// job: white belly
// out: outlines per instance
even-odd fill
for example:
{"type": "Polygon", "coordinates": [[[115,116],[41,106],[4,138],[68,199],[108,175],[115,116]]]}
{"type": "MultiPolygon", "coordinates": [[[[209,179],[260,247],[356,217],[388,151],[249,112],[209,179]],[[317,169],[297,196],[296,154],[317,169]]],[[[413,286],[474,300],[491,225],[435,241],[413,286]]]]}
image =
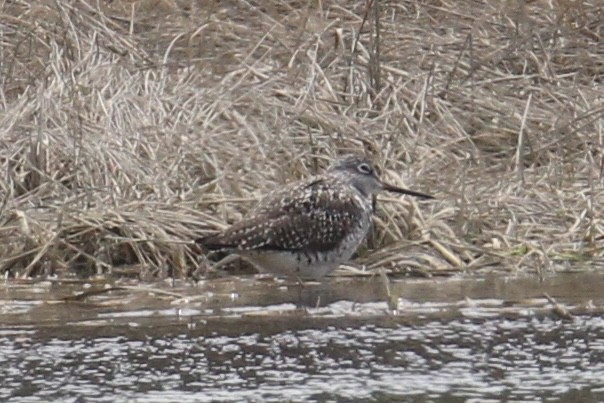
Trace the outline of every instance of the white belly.
{"type": "Polygon", "coordinates": [[[370,227],[370,215],[365,219],[361,220],[356,228],[346,237],[342,241],[338,247],[330,251],[326,251],[314,253],[309,251],[292,252],[286,251],[268,251],[264,250],[239,252],[240,256],[251,263],[261,272],[272,274],[278,276],[300,279],[321,279],[337,268],[341,264],[349,261],[354,253],[363,241],[370,227]]]}
{"type": "Polygon", "coordinates": [[[338,267],[341,262],[333,259],[329,259],[325,261],[318,259],[316,261],[312,255],[310,260],[304,256],[288,252],[274,251],[261,251],[263,252],[242,253],[241,257],[253,264],[260,272],[268,273],[273,275],[295,279],[321,279],[338,267]]]}

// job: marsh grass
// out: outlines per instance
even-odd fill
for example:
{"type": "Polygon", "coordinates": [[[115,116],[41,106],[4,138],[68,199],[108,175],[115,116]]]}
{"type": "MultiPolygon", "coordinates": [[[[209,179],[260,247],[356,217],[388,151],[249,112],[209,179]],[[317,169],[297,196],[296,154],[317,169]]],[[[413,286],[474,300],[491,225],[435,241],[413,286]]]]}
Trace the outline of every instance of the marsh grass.
{"type": "Polygon", "coordinates": [[[189,2],[158,0],[100,2],[59,0],[40,2],[7,2],[0,10],[0,273],[15,276],[120,274],[144,278],[206,276],[210,264],[189,241],[237,221],[267,190],[320,171],[338,154],[361,150],[375,157],[388,181],[435,195],[439,200],[429,203],[383,195],[372,235],[356,261],[369,269],[420,270],[426,273],[484,269],[544,271],[604,264],[602,208],[604,80],[604,11],[598,1],[427,1],[341,1],[189,2]]]}

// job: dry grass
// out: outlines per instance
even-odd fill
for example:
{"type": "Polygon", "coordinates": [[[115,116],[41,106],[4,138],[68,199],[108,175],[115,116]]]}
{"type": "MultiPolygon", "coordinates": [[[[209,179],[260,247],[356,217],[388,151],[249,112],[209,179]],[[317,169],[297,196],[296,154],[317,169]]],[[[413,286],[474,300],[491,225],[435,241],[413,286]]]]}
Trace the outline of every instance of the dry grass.
{"type": "Polygon", "coordinates": [[[379,10],[367,10],[367,1],[194,2],[173,0],[112,1],[57,0],[36,2],[4,1],[0,13],[0,237],[0,272],[15,275],[129,273],[142,277],[204,275],[207,267],[188,241],[237,220],[266,190],[322,169],[335,155],[361,149],[377,157],[389,180],[437,196],[439,201],[418,205],[413,201],[382,197],[374,233],[358,261],[371,267],[413,268],[427,273],[489,267],[536,270],[563,269],[577,263],[604,266],[603,186],[604,98],[604,12],[599,1],[379,1],[379,10]]]}

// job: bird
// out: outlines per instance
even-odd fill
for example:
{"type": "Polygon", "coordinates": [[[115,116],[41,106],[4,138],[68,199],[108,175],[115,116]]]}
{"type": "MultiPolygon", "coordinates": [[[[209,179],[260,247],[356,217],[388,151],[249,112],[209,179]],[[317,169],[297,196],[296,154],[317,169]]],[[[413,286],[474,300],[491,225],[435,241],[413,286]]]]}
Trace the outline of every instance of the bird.
{"type": "Polygon", "coordinates": [[[322,174],[288,184],[269,193],[240,221],[220,232],[197,239],[196,243],[208,252],[219,251],[238,255],[253,265],[260,272],[279,277],[293,278],[299,281],[310,280],[321,280],[342,264],[348,262],[367,236],[370,228],[374,211],[374,195],[386,191],[432,200],[433,196],[397,187],[380,180],[370,159],[361,154],[349,154],[338,159],[322,174]]]}

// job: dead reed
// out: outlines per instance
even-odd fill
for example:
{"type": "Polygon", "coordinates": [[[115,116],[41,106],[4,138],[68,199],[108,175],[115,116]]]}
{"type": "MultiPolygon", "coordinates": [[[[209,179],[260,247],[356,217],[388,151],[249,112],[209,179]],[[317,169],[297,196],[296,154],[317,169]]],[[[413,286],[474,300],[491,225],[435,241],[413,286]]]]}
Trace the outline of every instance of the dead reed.
{"type": "Polygon", "coordinates": [[[604,99],[604,12],[599,1],[346,1],[182,2],[175,0],[112,1],[59,0],[48,2],[7,2],[0,10],[0,273],[14,276],[128,274],[141,277],[206,275],[206,265],[189,240],[227,225],[244,214],[258,197],[279,184],[314,173],[337,154],[362,149],[378,158],[388,180],[437,195],[438,201],[417,206],[413,200],[382,199],[373,235],[357,261],[371,267],[432,273],[490,268],[502,269],[555,270],[592,265],[604,267],[603,185],[604,99]]]}

